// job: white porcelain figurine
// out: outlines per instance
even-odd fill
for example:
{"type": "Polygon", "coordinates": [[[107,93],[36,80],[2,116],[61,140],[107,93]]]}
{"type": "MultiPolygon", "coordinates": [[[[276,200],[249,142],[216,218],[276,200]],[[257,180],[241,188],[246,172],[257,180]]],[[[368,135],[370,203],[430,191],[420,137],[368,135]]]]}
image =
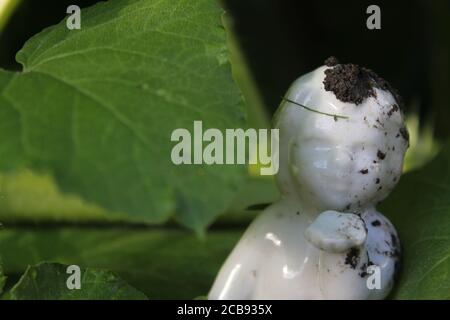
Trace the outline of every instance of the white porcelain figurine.
{"type": "Polygon", "coordinates": [[[264,210],[249,227],[222,267],[208,295],[208,299],[381,299],[387,296],[393,285],[400,258],[400,244],[394,225],[376,209],[376,205],[390,193],[400,178],[404,154],[408,146],[408,133],[405,127],[400,98],[387,82],[368,69],[352,64],[341,64],[332,56],[321,67],[301,77],[293,83],[275,116],[275,127],[280,129],[279,153],[280,165],[277,180],[281,195],[280,199],[264,210]]]}

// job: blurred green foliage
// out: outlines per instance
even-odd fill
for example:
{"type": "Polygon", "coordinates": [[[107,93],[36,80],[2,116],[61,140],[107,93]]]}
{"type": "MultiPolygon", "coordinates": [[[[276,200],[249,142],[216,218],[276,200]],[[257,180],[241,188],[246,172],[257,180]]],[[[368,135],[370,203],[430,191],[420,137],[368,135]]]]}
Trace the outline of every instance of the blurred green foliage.
{"type": "MultiPolygon", "coordinates": [[[[228,0],[224,2],[230,10],[225,17],[233,76],[240,88],[246,104],[248,126],[261,128],[270,126],[270,117],[288,86],[295,78],[317,66],[329,55],[336,55],[345,62],[354,62],[372,67],[398,87],[410,106],[407,121],[411,137],[411,146],[405,160],[405,175],[392,195],[385,201],[380,210],[390,218],[398,229],[404,250],[404,264],[399,285],[393,293],[392,298],[449,298],[449,250],[448,233],[450,225],[448,208],[450,167],[449,145],[445,143],[450,132],[446,123],[450,105],[448,96],[449,74],[449,3],[441,0],[428,2],[418,0],[393,4],[383,1],[383,31],[376,34],[363,29],[366,3],[360,0],[344,7],[336,3],[306,3],[251,0],[245,1],[228,0]],[[360,41],[347,41],[343,34],[360,41]]],[[[225,213],[220,215],[204,237],[200,237],[177,226],[173,220],[161,225],[138,224],[123,215],[90,203],[75,193],[62,192],[49,172],[34,172],[28,169],[0,174],[0,221],[4,222],[6,228],[0,231],[0,251],[8,277],[7,289],[11,288],[31,264],[47,261],[111,270],[150,298],[192,298],[205,295],[222,263],[250,222],[259,212],[246,209],[251,205],[275,201],[279,196],[274,180],[255,176],[255,168],[249,168],[250,177],[243,182],[225,213]]],[[[69,1],[61,1],[40,15],[36,14],[45,6],[35,1],[25,0],[0,37],[0,66],[17,69],[13,55],[31,35],[62,19],[69,1]]],[[[0,269],[0,290],[5,279],[0,269]]],[[[94,4],[94,1],[82,1],[83,5],[94,4]]]]}
{"type": "Polygon", "coordinates": [[[422,168],[406,174],[402,177],[398,186],[384,202],[380,208],[381,212],[386,212],[398,231],[402,246],[402,270],[400,274],[399,281],[392,295],[395,299],[450,299],[450,168],[450,143],[448,142],[442,147],[442,151],[437,157],[422,168]]]}
{"type": "Polygon", "coordinates": [[[69,266],[56,263],[40,263],[33,266],[29,266],[19,281],[8,293],[8,298],[12,300],[147,300],[146,296],[126,283],[121,279],[109,271],[92,269],[93,268],[80,269],[79,278],[79,288],[75,290],[69,289],[66,283],[68,275],[67,271],[69,266]]]}

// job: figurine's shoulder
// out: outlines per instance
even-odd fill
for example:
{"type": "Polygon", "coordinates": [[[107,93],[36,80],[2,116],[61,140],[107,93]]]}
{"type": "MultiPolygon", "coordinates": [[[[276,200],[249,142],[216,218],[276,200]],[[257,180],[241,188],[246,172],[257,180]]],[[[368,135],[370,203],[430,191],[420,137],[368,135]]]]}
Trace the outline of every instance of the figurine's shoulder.
{"type": "Polygon", "coordinates": [[[269,240],[278,246],[282,246],[281,243],[293,242],[297,244],[302,243],[306,241],[303,235],[306,228],[311,222],[309,218],[294,205],[281,200],[274,203],[261,212],[249,227],[244,238],[258,239],[263,241],[265,243],[269,240]]]}
{"type": "Polygon", "coordinates": [[[288,224],[302,224],[306,223],[308,224],[312,222],[310,218],[300,209],[298,205],[289,201],[284,201],[283,199],[273,203],[262,212],[255,222],[258,223],[265,223],[270,222],[271,225],[288,224]]]}

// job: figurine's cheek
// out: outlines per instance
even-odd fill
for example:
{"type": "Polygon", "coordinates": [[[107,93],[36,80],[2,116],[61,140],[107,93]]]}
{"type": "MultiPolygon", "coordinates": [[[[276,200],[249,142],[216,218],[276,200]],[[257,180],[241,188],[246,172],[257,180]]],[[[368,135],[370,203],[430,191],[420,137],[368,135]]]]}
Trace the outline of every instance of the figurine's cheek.
{"type": "Polygon", "coordinates": [[[307,184],[314,187],[318,184],[325,186],[326,189],[337,191],[342,191],[348,188],[348,183],[351,183],[351,173],[353,170],[353,163],[351,160],[351,155],[346,151],[342,151],[330,148],[315,146],[317,147],[305,147],[298,150],[299,152],[294,155],[292,163],[295,168],[296,180],[303,185],[307,184]]]}
{"type": "Polygon", "coordinates": [[[354,166],[354,158],[353,153],[346,148],[340,147],[334,150],[331,154],[330,165],[331,163],[331,168],[342,172],[351,173],[354,166]]]}
{"type": "Polygon", "coordinates": [[[344,178],[346,173],[339,172],[326,166],[323,168],[314,167],[314,169],[310,169],[306,166],[302,166],[301,170],[294,169],[293,171],[296,182],[300,192],[309,194],[316,202],[321,204],[327,208],[338,209],[344,208],[350,200],[351,181],[344,178]]]}
{"type": "Polygon", "coordinates": [[[383,200],[394,188],[398,182],[400,178],[402,172],[403,160],[403,154],[393,154],[388,157],[380,168],[380,172],[379,176],[380,181],[377,185],[378,189],[377,199],[375,200],[379,201],[383,200]]]}
{"type": "Polygon", "coordinates": [[[334,172],[343,172],[350,173],[354,165],[352,152],[345,148],[341,147],[330,147],[328,146],[307,144],[293,150],[295,154],[293,158],[298,167],[303,167],[321,172],[327,171],[334,172]]]}

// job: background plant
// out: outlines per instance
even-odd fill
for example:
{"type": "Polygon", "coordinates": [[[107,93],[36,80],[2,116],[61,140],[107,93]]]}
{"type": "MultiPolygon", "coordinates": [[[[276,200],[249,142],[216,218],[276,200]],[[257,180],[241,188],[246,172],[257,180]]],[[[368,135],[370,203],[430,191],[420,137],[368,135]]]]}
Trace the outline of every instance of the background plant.
{"type": "MultiPolygon", "coordinates": [[[[84,1],[82,30],[70,32],[63,21],[29,39],[13,60],[18,38],[25,40],[45,26],[51,26],[62,19],[68,3],[51,4],[43,15],[34,15],[29,29],[23,27],[27,12],[38,12],[40,6],[33,1],[23,1],[2,31],[0,42],[0,61],[6,70],[0,70],[0,168],[0,219],[5,227],[0,232],[0,250],[3,266],[0,270],[0,290],[4,287],[4,298],[24,299],[29,298],[116,298],[193,298],[206,293],[223,261],[257,211],[245,210],[249,205],[271,202],[278,196],[273,180],[255,176],[256,169],[236,166],[173,166],[170,161],[170,132],[176,127],[191,127],[193,120],[202,119],[207,127],[268,127],[270,117],[285,89],[294,78],[318,64],[330,54],[371,66],[370,61],[378,61],[374,69],[387,78],[402,83],[391,61],[366,54],[363,58],[350,56],[351,49],[337,41],[333,47],[337,52],[327,52],[311,39],[300,42],[313,45],[301,50],[289,38],[275,38],[276,30],[286,28],[276,18],[279,14],[271,1],[259,2],[253,8],[275,18],[270,30],[262,23],[245,22],[241,17],[253,2],[227,1],[228,15],[215,1],[115,0],[92,5],[98,1],[84,1]],[[64,265],[78,264],[100,279],[80,296],[72,296],[58,285],[64,265]],[[259,48],[266,61],[260,61],[255,52],[259,48]],[[296,62],[283,70],[285,61],[296,62]],[[314,50],[322,50],[324,56],[320,58],[314,50]],[[320,61],[312,61],[314,53],[320,61]],[[100,291],[112,294],[99,296],[100,291]],[[288,58],[297,51],[295,59],[288,58]],[[291,51],[281,49],[289,45],[291,51]]],[[[449,104],[438,90],[430,101],[439,101],[438,105],[427,105],[406,95],[410,108],[408,125],[413,138],[406,165],[407,172],[395,191],[381,207],[398,228],[404,249],[404,266],[392,298],[449,298],[450,216],[449,207],[449,158],[445,127],[438,125],[438,141],[434,135],[434,124],[449,104]]],[[[439,55],[441,69],[429,78],[421,78],[418,93],[429,92],[423,89],[425,79],[442,86],[448,78],[448,64],[439,55]]],[[[429,8],[437,21],[446,21],[442,1],[429,8]]],[[[445,38],[449,30],[441,25],[436,37],[445,38]]]]}

